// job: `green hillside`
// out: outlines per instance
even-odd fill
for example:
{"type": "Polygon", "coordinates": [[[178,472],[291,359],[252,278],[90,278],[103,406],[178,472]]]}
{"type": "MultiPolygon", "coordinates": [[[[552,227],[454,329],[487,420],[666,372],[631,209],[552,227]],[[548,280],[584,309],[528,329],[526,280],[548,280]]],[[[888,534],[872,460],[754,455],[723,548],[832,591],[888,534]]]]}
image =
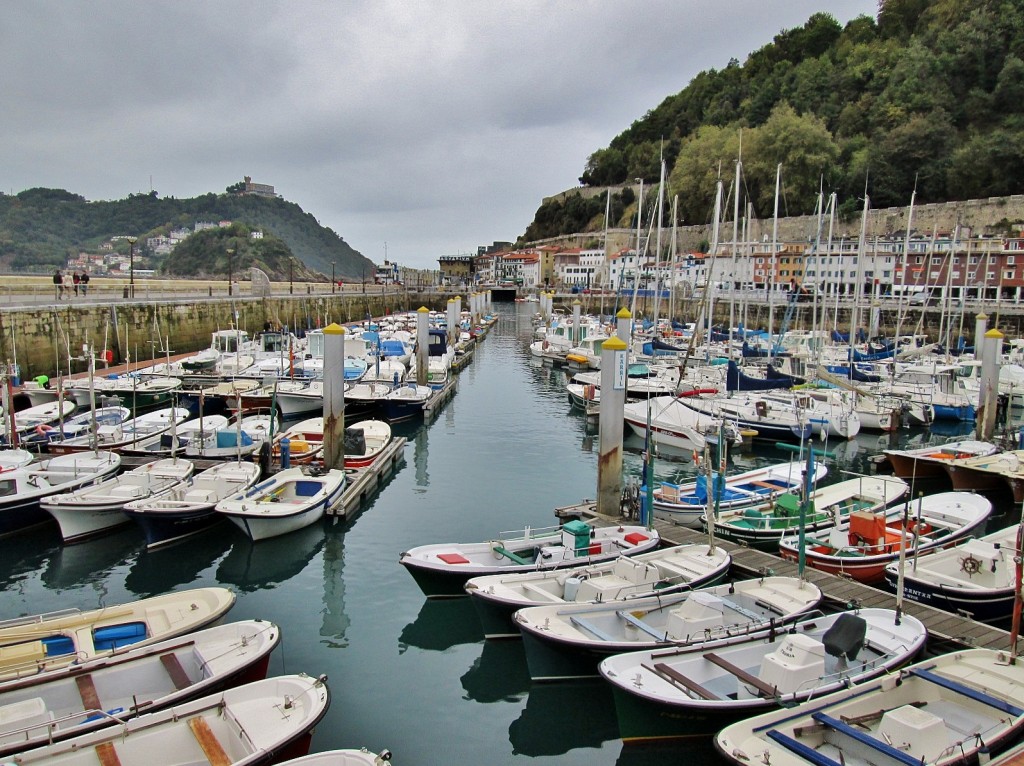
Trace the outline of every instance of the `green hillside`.
{"type": "MultiPolygon", "coordinates": [[[[877,18],[859,17],[842,28],[829,13],[816,13],[801,27],[780,32],[771,43],[720,70],[701,71],[681,92],[671,95],[590,157],[579,181],[599,187],[632,183],[637,177],[652,185],[659,180],[662,151],[669,171],[668,198],[678,194],[681,220],[692,225],[709,222],[719,174],[729,188],[742,141],[742,200],[753,202],[755,215],[765,219],[773,214],[776,166],[782,164],[781,216],[811,213],[819,190],[837,193],[844,214],[859,209],[866,188],[873,207],[905,206],[916,186],[918,203],[1000,196],[1024,192],[1024,4],[1007,0],[881,0],[877,18]]],[[[526,235],[527,240],[603,226],[603,205],[568,200],[543,205],[526,235]]],[[[635,205],[611,225],[629,225],[635,205]]]]}
{"type": "MultiPolygon", "coordinates": [[[[131,195],[124,200],[89,202],[80,196],[64,190],[35,188],[12,195],[0,195],[0,266],[9,269],[47,271],[82,250],[93,251],[113,236],[132,235],[139,238],[135,253],[145,257],[144,241],[148,237],[164,234],[178,227],[192,228],[197,221],[217,222],[225,220],[241,223],[247,228],[273,234],[309,270],[330,276],[334,261],[336,277],[359,280],[364,273],[372,273],[374,265],[329,228],[321,226],[311,214],[305,212],[296,204],[282,199],[228,193],[210,194],[188,199],[162,198],[155,193],[131,195]]],[[[155,258],[152,263],[160,269],[163,259],[155,258]]],[[[123,241],[117,246],[127,252],[128,245],[123,241]]],[[[196,261],[196,269],[204,265],[196,261]]]]}

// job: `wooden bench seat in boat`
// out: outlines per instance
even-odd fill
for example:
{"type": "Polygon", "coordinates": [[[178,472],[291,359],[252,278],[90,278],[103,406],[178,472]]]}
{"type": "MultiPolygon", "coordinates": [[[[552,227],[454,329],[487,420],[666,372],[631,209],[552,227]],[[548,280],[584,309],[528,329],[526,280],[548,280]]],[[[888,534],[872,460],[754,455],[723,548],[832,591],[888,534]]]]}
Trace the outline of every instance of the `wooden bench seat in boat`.
{"type": "Polygon", "coordinates": [[[177,690],[182,690],[192,685],[192,681],[185,670],[177,656],[174,652],[169,652],[160,656],[161,663],[177,690]]]}
{"type": "Polygon", "coordinates": [[[735,676],[744,683],[757,689],[760,695],[766,697],[771,697],[775,696],[775,689],[756,677],[722,657],[712,652],[708,652],[703,655],[705,659],[735,676]]]}
{"type": "Polygon", "coordinates": [[[122,766],[114,745],[112,742],[106,742],[98,745],[94,748],[100,766],[122,766]]]}
{"type": "Polygon", "coordinates": [[[813,718],[816,722],[845,735],[868,748],[876,751],[905,766],[920,766],[921,760],[880,740],[861,730],[849,725],[822,712],[813,713],[813,718]]]}
{"type": "Polygon", "coordinates": [[[232,761],[203,716],[196,716],[188,720],[189,727],[211,766],[230,766],[232,761]]]}
{"type": "Polygon", "coordinates": [[[704,699],[711,700],[721,699],[720,697],[695,681],[687,677],[665,663],[656,663],[653,667],[643,666],[652,672],[686,689],[694,692],[704,699]]]}
{"type": "Polygon", "coordinates": [[[101,703],[91,674],[84,674],[76,677],[76,685],[84,706],[84,710],[101,710],[101,703]]]}

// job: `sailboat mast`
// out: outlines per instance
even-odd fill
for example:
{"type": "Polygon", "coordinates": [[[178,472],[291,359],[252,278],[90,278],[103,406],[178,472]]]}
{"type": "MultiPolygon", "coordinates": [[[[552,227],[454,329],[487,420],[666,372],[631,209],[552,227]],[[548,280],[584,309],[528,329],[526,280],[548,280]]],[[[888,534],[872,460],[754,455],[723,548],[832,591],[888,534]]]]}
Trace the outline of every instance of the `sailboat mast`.
{"type": "Polygon", "coordinates": [[[856,341],[857,329],[859,325],[860,302],[863,294],[863,281],[864,263],[866,255],[866,235],[869,204],[869,198],[865,190],[864,204],[862,214],[862,225],[858,244],[857,263],[854,291],[854,301],[851,312],[850,339],[851,357],[850,361],[852,365],[852,350],[856,341]]]}
{"type": "MultiPolygon", "coordinates": [[[[739,211],[739,201],[740,177],[742,162],[740,154],[736,162],[734,186],[734,213],[731,255],[730,294],[730,310],[729,333],[731,345],[733,328],[735,327],[735,306],[737,266],[737,250],[739,211]]],[[[739,137],[742,143],[742,132],[739,137]]]]}
{"type": "Polygon", "coordinates": [[[773,337],[773,325],[775,282],[778,223],[779,200],[782,164],[780,162],[777,166],[773,215],[773,229],[771,247],[768,297],[769,303],[768,325],[767,329],[769,342],[768,355],[769,360],[774,357],[775,341],[773,337]]]}
{"type": "Polygon", "coordinates": [[[716,184],[716,194],[713,218],[712,239],[710,251],[711,257],[711,264],[707,270],[706,292],[709,297],[707,303],[708,307],[707,320],[707,327],[709,340],[713,321],[714,296],[715,284],[714,278],[715,274],[716,256],[719,239],[719,233],[723,187],[721,179],[716,184]]]}
{"type": "Polygon", "coordinates": [[[900,277],[899,281],[897,320],[895,334],[897,341],[900,335],[906,307],[909,299],[906,293],[906,271],[909,267],[909,245],[911,233],[916,191],[916,186],[911,195],[903,249],[903,268],[898,270],[900,277]]]}

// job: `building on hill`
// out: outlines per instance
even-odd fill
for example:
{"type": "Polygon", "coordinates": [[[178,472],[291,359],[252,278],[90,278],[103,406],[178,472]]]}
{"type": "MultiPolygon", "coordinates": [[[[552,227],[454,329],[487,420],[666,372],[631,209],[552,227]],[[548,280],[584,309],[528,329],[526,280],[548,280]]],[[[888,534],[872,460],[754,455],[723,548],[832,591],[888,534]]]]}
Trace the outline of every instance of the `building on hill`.
{"type": "Polygon", "coordinates": [[[245,176],[243,182],[243,186],[239,193],[244,195],[259,196],[275,198],[281,196],[275,193],[274,185],[253,183],[250,176],[245,176]]]}

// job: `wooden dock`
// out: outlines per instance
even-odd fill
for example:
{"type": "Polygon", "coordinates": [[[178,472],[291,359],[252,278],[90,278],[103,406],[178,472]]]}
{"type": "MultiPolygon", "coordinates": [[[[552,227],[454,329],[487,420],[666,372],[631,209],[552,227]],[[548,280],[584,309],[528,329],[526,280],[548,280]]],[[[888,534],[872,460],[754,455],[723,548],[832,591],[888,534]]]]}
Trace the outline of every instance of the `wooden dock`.
{"type": "Polygon", "coordinates": [[[345,517],[359,510],[373,493],[380,489],[388,477],[399,468],[404,459],[404,448],[407,442],[406,437],[394,437],[386,449],[372,465],[361,468],[346,469],[347,481],[340,505],[331,511],[328,515],[345,517]]]}
{"type": "MultiPolygon", "coordinates": [[[[928,629],[930,637],[966,647],[981,647],[999,650],[1009,650],[1011,633],[964,617],[904,599],[902,611],[919,619],[928,629]]],[[[832,608],[843,609],[855,604],[862,607],[895,609],[896,599],[892,593],[845,578],[805,567],[805,579],[821,589],[825,604],[832,608]]],[[[757,577],[766,574],[795,577],[799,574],[797,564],[768,553],[727,541],[716,540],[716,544],[729,552],[732,557],[731,572],[745,578],[757,577]]],[[[707,534],[656,518],[653,525],[665,545],[708,542],[707,534]]],[[[555,508],[555,515],[561,518],[575,517],[593,521],[598,525],[613,525],[627,522],[625,518],[598,515],[595,502],[587,501],[577,505],[555,508]]]]}

